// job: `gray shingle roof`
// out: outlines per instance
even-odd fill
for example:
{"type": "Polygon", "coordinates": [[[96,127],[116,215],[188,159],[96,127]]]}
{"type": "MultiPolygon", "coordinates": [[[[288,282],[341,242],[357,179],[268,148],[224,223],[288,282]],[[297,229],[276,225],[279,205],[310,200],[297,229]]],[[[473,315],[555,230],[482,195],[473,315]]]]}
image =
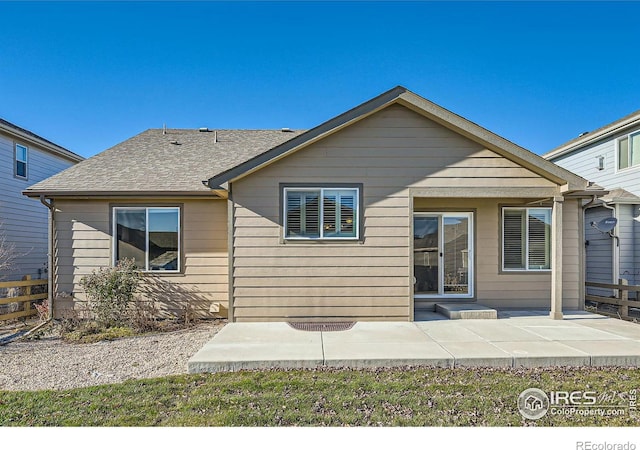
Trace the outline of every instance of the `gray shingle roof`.
{"type": "Polygon", "coordinates": [[[41,193],[51,194],[112,194],[137,192],[141,194],[184,193],[207,193],[211,190],[203,185],[202,181],[227,170],[299,135],[304,132],[297,130],[288,131],[274,130],[220,130],[205,132],[189,129],[168,129],[165,134],[162,129],[150,129],[28,188],[24,193],[33,195],[41,193]]]}

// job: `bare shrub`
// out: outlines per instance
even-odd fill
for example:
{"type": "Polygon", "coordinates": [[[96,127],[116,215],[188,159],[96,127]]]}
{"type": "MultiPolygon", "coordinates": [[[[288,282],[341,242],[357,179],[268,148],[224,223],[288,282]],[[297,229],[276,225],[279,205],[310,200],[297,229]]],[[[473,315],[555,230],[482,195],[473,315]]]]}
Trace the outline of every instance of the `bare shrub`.
{"type": "Polygon", "coordinates": [[[131,325],[136,331],[140,332],[155,331],[158,327],[158,321],[159,311],[153,301],[149,301],[138,299],[136,299],[134,304],[133,313],[131,317],[131,325]]]}
{"type": "Polygon", "coordinates": [[[8,241],[4,232],[2,229],[2,225],[0,222],[0,280],[6,276],[4,274],[11,271],[15,268],[15,264],[17,255],[15,245],[11,242],[8,241]]]}

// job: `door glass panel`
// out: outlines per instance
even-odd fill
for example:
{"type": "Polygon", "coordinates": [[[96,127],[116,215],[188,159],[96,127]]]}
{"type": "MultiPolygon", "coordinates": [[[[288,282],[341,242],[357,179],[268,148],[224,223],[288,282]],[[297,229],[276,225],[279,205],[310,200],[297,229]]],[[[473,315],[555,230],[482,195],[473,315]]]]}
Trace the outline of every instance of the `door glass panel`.
{"type": "Polygon", "coordinates": [[[444,276],[443,294],[469,294],[468,274],[469,272],[469,239],[468,232],[469,228],[468,217],[443,217],[443,234],[444,240],[443,244],[444,258],[443,276],[444,276]]]}
{"type": "Polygon", "coordinates": [[[438,270],[439,260],[439,217],[414,217],[414,293],[421,294],[439,294],[438,284],[439,276],[438,270]]]}

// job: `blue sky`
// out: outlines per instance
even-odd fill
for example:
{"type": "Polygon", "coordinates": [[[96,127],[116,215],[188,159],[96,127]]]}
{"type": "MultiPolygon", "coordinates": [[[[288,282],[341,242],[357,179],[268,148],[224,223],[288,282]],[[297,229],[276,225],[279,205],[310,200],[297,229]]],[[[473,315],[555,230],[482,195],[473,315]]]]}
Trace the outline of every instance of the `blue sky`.
{"type": "Polygon", "coordinates": [[[543,153],[585,131],[593,130],[640,108],[640,59],[637,55],[640,2],[393,2],[231,2],[68,2],[0,2],[0,116],[84,156],[90,156],[149,128],[201,128],[310,128],[399,84],[537,153],[543,153]]]}

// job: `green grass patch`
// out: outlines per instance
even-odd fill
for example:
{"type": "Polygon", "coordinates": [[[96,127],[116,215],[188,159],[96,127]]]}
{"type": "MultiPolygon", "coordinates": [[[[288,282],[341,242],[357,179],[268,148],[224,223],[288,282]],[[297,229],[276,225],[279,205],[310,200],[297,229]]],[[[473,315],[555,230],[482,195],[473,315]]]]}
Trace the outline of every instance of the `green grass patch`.
{"type": "Polygon", "coordinates": [[[602,417],[589,415],[553,416],[549,414],[537,421],[523,419],[517,409],[517,396],[527,388],[536,387],[548,392],[556,390],[581,391],[589,390],[602,394],[616,393],[628,405],[628,393],[640,387],[640,376],[637,369],[604,368],[487,369],[460,369],[404,368],[406,369],[252,371],[229,373],[175,376],[63,391],[16,392],[0,391],[0,426],[385,426],[639,426],[640,418],[629,415],[602,417]]]}

